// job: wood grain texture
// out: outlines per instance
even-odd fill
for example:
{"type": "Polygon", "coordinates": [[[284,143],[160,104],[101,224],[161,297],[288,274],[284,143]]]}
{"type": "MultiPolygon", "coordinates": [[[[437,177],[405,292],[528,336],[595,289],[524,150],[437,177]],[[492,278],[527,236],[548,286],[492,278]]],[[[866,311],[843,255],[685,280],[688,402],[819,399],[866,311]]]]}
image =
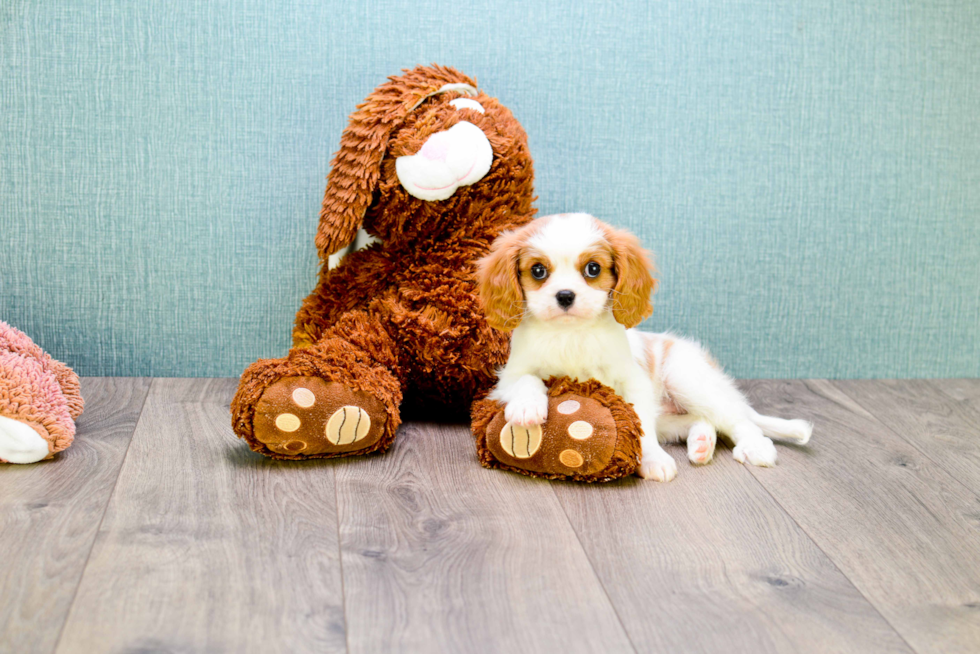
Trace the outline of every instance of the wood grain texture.
{"type": "Polygon", "coordinates": [[[275,461],[255,455],[231,433],[228,405],[237,380],[156,379],[151,390],[57,651],[66,653],[102,651],[259,652],[343,651],[345,647],[341,578],[337,542],[333,468],[329,465],[275,461]]]}
{"type": "Polygon", "coordinates": [[[702,469],[682,464],[678,479],[667,485],[632,480],[595,486],[540,481],[480,468],[466,427],[407,424],[388,455],[335,461],[277,462],[253,454],[231,434],[227,408],[236,380],[84,379],[85,410],[76,444],[51,462],[0,469],[0,652],[179,651],[249,652],[500,651],[870,652],[914,650],[921,653],[980,651],[980,498],[970,490],[980,467],[974,450],[980,391],[977,380],[901,382],[759,381],[742,385],[760,412],[813,420],[816,433],[807,447],[780,446],[777,468],[742,467],[721,447],[714,463],[702,469]]]}
{"type": "Polygon", "coordinates": [[[72,446],[51,460],[24,466],[0,465],[0,634],[0,652],[52,652],[65,621],[135,428],[151,381],[141,378],[82,378],[81,392],[87,406],[77,422],[76,439],[72,446]]]}
{"type": "Polygon", "coordinates": [[[966,402],[971,406],[980,410],[980,379],[932,379],[929,383],[954,399],[966,402]]]}
{"type": "Polygon", "coordinates": [[[975,493],[980,497],[980,407],[966,399],[956,400],[926,380],[844,380],[833,383],[898,435],[975,493]]]}
{"type": "Polygon", "coordinates": [[[548,481],[480,468],[472,437],[464,426],[405,425],[388,455],[360,459],[338,466],[338,498],[350,652],[620,652],[633,650],[548,481]]]}
{"type": "Polygon", "coordinates": [[[980,652],[980,501],[928,457],[886,427],[834,384],[824,381],[758,381],[743,384],[755,408],[767,414],[810,419],[816,426],[809,447],[781,447],[779,464],[773,469],[747,468],[915,650],[921,653],[980,652]]]}
{"type": "Polygon", "coordinates": [[[733,460],[731,450],[720,446],[711,465],[695,468],[686,463],[686,451],[676,446],[669,451],[679,461],[679,476],[668,485],[634,479],[602,487],[555,483],[555,489],[602,582],[638,651],[691,652],[911,652],[906,643],[741,465],[733,460]]]}

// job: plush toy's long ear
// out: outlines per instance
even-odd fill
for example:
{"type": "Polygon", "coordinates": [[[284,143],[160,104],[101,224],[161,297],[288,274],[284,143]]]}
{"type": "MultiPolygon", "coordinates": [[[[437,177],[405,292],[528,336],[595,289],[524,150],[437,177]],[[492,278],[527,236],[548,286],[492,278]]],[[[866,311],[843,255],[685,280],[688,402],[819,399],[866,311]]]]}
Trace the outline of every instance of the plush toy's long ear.
{"type": "Polygon", "coordinates": [[[495,240],[488,255],[478,262],[477,279],[479,300],[490,326],[501,331],[511,331],[519,325],[524,311],[524,298],[518,275],[519,256],[526,239],[524,229],[505,233],[495,240]]]}
{"type": "Polygon", "coordinates": [[[390,135],[406,116],[427,98],[440,92],[455,91],[476,95],[476,81],[451,68],[434,65],[430,67],[420,66],[393,77],[373,91],[351,116],[350,121],[341,138],[340,148],[332,161],[320,217],[316,243],[320,256],[324,259],[352,242],[372,201],[379,182],[381,163],[387,150],[390,135]]]}
{"type": "Polygon", "coordinates": [[[633,234],[625,231],[609,228],[605,229],[605,237],[612,247],[614,254],[614,264],[617,281],[613,290],[612,307],[614,318],[629,329],[635,326],[653,313],[651,297],[657,287],[657,281],[653,276],[654,268],[647,253],[633,234]]]}

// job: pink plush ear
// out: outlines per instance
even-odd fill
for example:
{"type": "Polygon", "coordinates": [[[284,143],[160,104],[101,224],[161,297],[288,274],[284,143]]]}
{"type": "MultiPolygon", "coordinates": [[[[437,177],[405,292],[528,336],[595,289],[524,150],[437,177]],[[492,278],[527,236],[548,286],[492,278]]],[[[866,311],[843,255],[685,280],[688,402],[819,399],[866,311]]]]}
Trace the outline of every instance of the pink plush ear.
{"type": "Polygon", "coordinates": [[[494,241],[489,254],[478,262],[477,278],[479,299],[489,325],[494,328],[503,331],[511,331],[519,325],[525,308],[523,292],[520,285],[518,268],[520,252],[525,243],[527,226],[520,230],[504,233],[494,241]]]}
{"type": "Polygon", "coordinates": [[[350,117],[350,121],[341,138],[340,148],[333,159],[321,210],[316,244],[322,260],[353,242],[367,211],[371,205],[380,179],[381,164],[387,151],[388,141],[394,129],[427,97],[450,85],[456,88],[476,86],[476,81],[451,68],[434,65],[430,67],[420,66],[399,76],[394,76],[372,92],[350,117]]]}
{"type": "Polygon", "coordinates": [[[613,290],[612,308],[615,319],[628,328],[636,326],[653,312],[651,297],[657,287],[657,281],[653,276],[655,270],[648,254],[634,235],[628,232],[604,226],[605,238],[613,248],[616,284],[613,290]]]}

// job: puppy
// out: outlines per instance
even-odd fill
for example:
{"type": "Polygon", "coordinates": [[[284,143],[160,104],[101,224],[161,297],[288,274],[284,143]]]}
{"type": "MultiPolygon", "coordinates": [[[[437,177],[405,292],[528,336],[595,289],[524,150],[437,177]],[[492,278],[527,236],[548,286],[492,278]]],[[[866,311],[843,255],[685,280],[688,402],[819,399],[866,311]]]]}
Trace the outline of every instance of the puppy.
{"type": "Polygon", "coordinates": [[[650,298],[656,286],[649,257],[632,234],[615,229],[584,213],[544,216],[518,230],[505,233],[494,242],[490,254],[478,263],[478,292],[489,323],[500,330],[512,331],[510,356],[490,396],[505,406],[505,419],[522,427],[542,423],[548,418],[548,399],[543,379],[555,376],[597,380],[612,388],[634,407],[642,427],[640,476],[668,482],[677,475],[676,461],[660,446],[661,441],[686,440],[689,459],[695,465],[711,461],[719,431],[733,442],[735,460],[768,467],[776,463],[776,450],[769,436],[805,444],[812,433],[812,426],[804,420],[785,420],[759,415],[704,349],[694,342],[666,334],[653,334],[631,329],[652,313],[650,298]]]}

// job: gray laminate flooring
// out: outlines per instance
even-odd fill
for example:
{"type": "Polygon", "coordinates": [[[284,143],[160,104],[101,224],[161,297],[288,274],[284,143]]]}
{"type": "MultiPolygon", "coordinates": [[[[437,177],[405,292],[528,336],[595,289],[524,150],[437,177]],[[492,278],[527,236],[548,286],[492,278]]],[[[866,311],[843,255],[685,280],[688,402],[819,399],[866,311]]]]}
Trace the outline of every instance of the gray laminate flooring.
{"type": "Polygon", "coordinates": [[[809,446],[779,446],[779,465],[769,470],[742,466],[723,445],[709,466],[691,468],[681,447],[669,447],[681,467],[677,480],[665,485],[633,479],[602,485],[549,482],[481,468],[466,425],[405,424],[389,454],[334,461],[278,462],[254,454],[231,433],[228,405],[237,381],[230,379],[96,379],[82,380],[86,407],[74,446],[50,462],[0,468],[0,652],[561,652],[922,652],[980,652],[980,380],[852,381],[745,381],[740,384],[760,412],[814,421],[816,431],[809,446]]]}

